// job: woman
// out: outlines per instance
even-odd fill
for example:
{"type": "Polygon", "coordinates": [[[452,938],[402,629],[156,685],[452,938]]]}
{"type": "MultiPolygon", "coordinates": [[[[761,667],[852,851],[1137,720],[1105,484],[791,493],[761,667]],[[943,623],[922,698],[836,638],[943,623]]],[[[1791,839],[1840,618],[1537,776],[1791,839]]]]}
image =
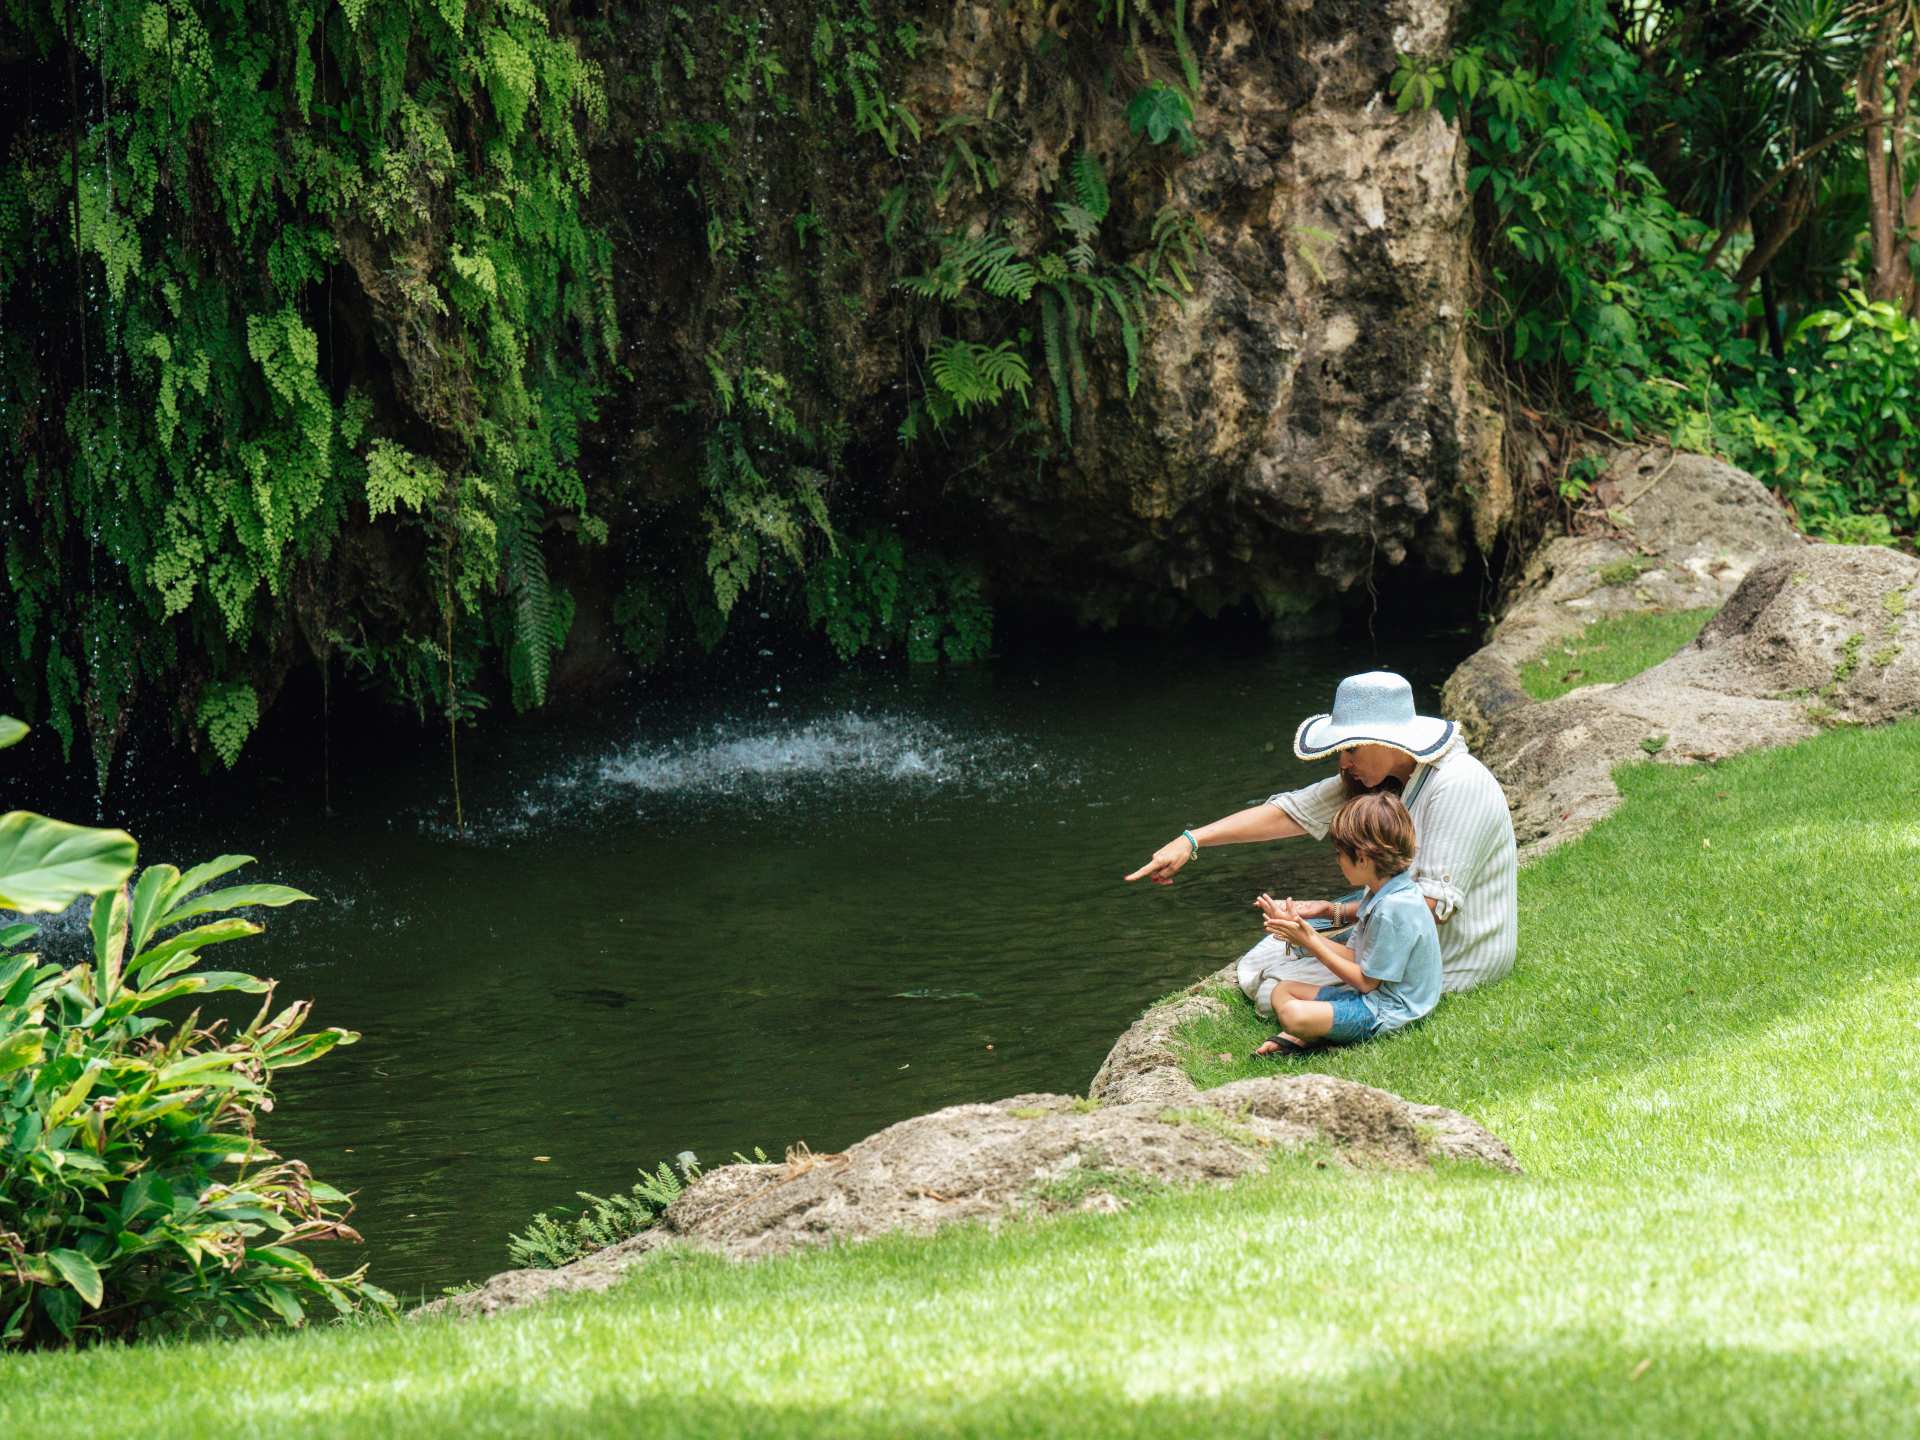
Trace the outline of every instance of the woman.
{"type": "MultiPolygon", "coordinates": [[[[1338,774],[1190,831],[1161,847],[1147,864],[1124,878],[1167,884],[1206,847],[1307,836],[1324,840],[1334,813],[1346,797],[1385,788],[1399,792],[1414,822],[1417,850],[1410,874],[1438,922],[1445,991],[1457,993],[1505,976],[1514,964],[1517,941],[1516,847],[1506,796],[1489,770],[1470,754],[1451,721],[1416,714],[1410,684],[1398,674],[1375,670],[1340,681],[1331,713],[1311,716],[1297,729],[1293,751],[1302,760],[1336,759],[1338,774]]],[[[1324,979],[1320,964],[1269,935],[1238,960],[1239,984],[1264,1018],[1272,1013],[1271,993],[1280,981],[1324,979]]],[[[1298,901],[1296,913],[1341,929],[1354,920],[1356,899],[1298,901]]]]}

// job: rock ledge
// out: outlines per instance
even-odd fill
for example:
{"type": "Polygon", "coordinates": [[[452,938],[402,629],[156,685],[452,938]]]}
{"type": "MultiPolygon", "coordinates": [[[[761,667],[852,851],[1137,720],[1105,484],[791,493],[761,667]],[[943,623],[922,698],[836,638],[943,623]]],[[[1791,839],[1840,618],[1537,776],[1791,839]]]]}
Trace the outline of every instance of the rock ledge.
{"type": "Polygon", "coordinates": [[[790,1154],[785,1164],[733,1165],[707,1172],[671,1205],[655,1228],[559,1270],[523,1270],[497,1275],[476,1291],[433,1303],[415,1314],[483,1315],[518,1307],[560,1292],[604,1290],[653,1251],[678,1247],[752,1260],[837,1241],[856,1242],[891,1233],[925,1234],[956,1221],[986,1222],[1081,1210],[1116,1211],[1140,1194],[1164,1187],[1226,1182],[1264,1167],[1276,1151],[1314,1150],[1326,1164],[1407,1170],[1427,1169],[1435,1158],[1466,1159],[1514,1173],[1520,1169],[1505,1144],[1466,1117],[1437,1107],[1412,1105],[1384,1091],[1320,1073],[1242,1080],[1168,1104],[1155,1099],[1116,1104],[1045,1093],[952,1107],[897,1123],[834,1155],[790,1154]]]}

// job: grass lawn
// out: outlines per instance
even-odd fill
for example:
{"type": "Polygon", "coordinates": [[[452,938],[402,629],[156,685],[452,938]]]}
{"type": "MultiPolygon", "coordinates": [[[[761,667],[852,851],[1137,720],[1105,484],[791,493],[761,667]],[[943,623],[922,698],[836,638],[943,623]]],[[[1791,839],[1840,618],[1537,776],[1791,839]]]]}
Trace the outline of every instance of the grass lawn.
{"type": "MultiPolygon", "coordinates": [[[[1623,772],[1626,805],[1584,839],[1523,872],[1521,965],[1508,982],[1446,1003],[1414,1032],[1315,1061],[1327,1070],[1473,1113],[1509,1141],[1529,1172],[1519,1179],[1459,1168],[1421,1176],[1346,1173],[1294,1158],[1233,1189],[1152,1197],[1125,1214],[879,1243],[739,1268],[703,1258],[658,1262],[606,1296],[573,1298],[487,1323],[336,1330],[232,1343],[0,1360],[0,1432],[9,1434],[338,1435],[1126,1435],[1887,1436],[1920,1429],[1920,1043],[1920,724],[1843,733],[1713,768],[1644,765],[1623,772]]],[[[1239,1056],[1263,1033],[1247,1011],[1191,1033],[1197,1075],[1210,1083],[1257,1071],[1239,1056]]]]}
{"type": "Polygon", "coordinates": [[[1580,633],[1521,667],[1521,684],[1536,701],[1555,698],[1581,686],[1599,683],[1618,683],[1672,656],[1694,638],[1714,612],[1713,608],[1680,611],[1638,612],[1594,620],[1580,633]]]}

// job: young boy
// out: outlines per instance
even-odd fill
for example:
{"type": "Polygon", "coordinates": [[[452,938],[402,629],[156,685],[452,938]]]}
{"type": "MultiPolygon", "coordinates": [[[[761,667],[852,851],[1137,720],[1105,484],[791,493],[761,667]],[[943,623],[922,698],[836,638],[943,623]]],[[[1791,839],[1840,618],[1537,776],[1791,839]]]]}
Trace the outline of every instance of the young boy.
{"type": "Polygon", "coordinates": [[[1365,888],[1348,946],[1330,940],[1297,913],[1291,898],[1280,903],[1263,893],[1256,901],[1267,931],[1318,959],[1340,983],[1319,986],[1299,981],[1280,981],[1273,992],[1273,1009],[1284,1030],[1252,1053],[1257,1056],[1295,1054],[1326,1044],[1352,1044],[1398,1029],[1429,1014],[1441,996],[1442,972],[1437,932],[1429,905],[1405,873],[1416,852],[1411,816],[1397,795],[1377,792],[1352,797],[1334,816],[1329,832],[1347,883],[1365,888]]]}

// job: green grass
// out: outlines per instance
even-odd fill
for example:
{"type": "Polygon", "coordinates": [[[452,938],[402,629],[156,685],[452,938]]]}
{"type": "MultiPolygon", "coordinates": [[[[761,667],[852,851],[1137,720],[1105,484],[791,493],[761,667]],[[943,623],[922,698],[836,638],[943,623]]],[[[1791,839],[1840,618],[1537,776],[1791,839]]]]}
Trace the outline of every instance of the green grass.
{"type": "Polygon", "coordinates": [[[1594,620],[1580,634],[1527,663],[1521,670],[1522,687],[1536,700],[1553,699],[1577,687],[1597,683],[1618,683],[1668,658],[1692,640],[1715,610],[1710,609],[1636,612],[1594,620]]]}
{"type": "MultiPolygon", "coordinates": [[[[1515,1178],[1454,1166],[1430,1175],[1361,1174],[1294,1157],[1231,1189],[1146,1196],[1127,1213],[902,1239],[739,1267],[702,1257],[659,1260],[607,1296],[572,1298],[486,1323],[341,1330],[231,1343],[0,1360],[0,1432],[213,1436],[317,1430],[341,1435],[1105,1435],[1879,1436],[1914,1432],[1920,1390],[1912,1337],[1920,1328],[1920,1106],[1920,950],[1910,937],[1920,891],[1920,726],[1870,731],[1846,731],[1718,767],[1636,766],[1622,772],[1622,810],[1522,874],[1522,963],[1508,982],[1445,1002],[1429,1021],[1389,1040],[1315,1058],[1315,1067],[1473,1113],[1510,1142],[1529,1173],[1515,1178]]],[[[1233,1017],[1189,1033],[1198,1077],[1210,1083],[1269,1070],[1236,1058],[1263,1033],[1241,1001],[1233,1017]]]]}

